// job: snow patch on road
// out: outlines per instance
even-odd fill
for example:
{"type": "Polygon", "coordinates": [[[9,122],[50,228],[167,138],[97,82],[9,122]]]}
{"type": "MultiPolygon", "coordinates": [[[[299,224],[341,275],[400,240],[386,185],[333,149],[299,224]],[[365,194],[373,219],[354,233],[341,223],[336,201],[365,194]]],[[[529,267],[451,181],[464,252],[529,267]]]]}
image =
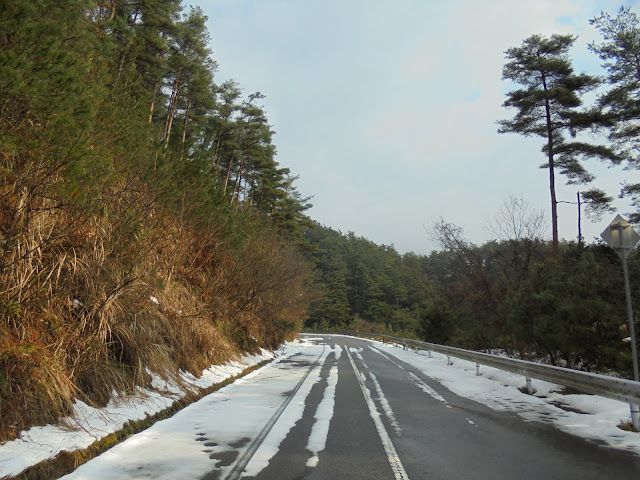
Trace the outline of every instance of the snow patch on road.
{"type": "Polygon", "coordinates": [[[349,351],[357,357],[365,368],[370,369],[364,361],[362,354],[363,348],[361,348],[349,347],[349,351]]]}
{"type": "Polygon", "coordinates": [[[334,415],[335,401],[335,392],[338,379],[338,368],[336,363],[330,370],[328,380],[328,384],[325,390],[321,401],[317,408],[314,418],[316,420],[312,428],[306,449],[312,453],[312,457],[307,461],[306,466],[311,467],[317,466],[319,459],[318,454],[325,449],[329,430],[330,423],[334,415]]]}
{"type": "Polygon", "coordinates": [[[247,465],[242,476],[255,476],[268,466],[269,461],[279,452],[281,443],[285,440],[290,431],[303,416],[306,400],[314,384],[321,380],[320,371],[331,349],[325,349],[318,363],[313,369],[296,394],[286,409],[286,414],[277,422],[261,444],[247,465]]]}
{"type": "Polygon", "coordinates": [[[336,363],[341,357],[342,351],[343,351],[342,347],[336,344],[335,345],[331,347],[334,353],[336,363]]]}

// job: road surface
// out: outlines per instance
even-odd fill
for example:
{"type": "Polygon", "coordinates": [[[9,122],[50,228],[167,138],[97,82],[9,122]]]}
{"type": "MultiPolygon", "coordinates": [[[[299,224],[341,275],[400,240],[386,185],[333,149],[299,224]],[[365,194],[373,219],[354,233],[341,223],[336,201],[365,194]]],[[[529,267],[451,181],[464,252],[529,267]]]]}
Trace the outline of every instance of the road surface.
{"type": "Polygon", "coordinates": [[[640,472],[640,457],[613,449],[561,432],[546,423],[525,421],[515,413],[496,411],[484,405],[455,395],[421,371],[399,360],[370,341],[340,336],[308,336],[303,345],[269,365],[189,407],[173,417],[126,441],[65,477],[78,479],[115,478],[120,479],[157,478],[219,480],[254,478],[258,480],[413,479],[455,480],[462,479],[637,479],[640,472]]]}

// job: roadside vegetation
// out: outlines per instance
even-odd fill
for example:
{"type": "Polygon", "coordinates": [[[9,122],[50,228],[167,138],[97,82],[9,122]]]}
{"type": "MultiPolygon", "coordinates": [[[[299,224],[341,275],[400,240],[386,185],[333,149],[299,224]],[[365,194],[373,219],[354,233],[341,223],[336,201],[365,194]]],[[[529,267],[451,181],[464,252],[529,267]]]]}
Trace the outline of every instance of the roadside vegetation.
{"type": "Polygon", "coordinates": [[[204,17],[199,9],[183,10],[179,0],[111,1],[19,0],[0,4],[0,441],[10,439],[28,426],[52,422],[69,413],[76,397],[94,405],[105,405],[113,392],[126,393],[149,382],[151,372],[173,377],[180,369],[198,375],[207,367],[261,347],[274,349],[298,330],[312,296],[312,267],[300,252],[307,201],[298,195],[288,170],[277,165],[271,131],[257,93],[244,97],[235,82],[214,83],[215,65],[210,55],[204,17]]]}
{"type": "MultiPolygon", "coordinates": [[[[631,376],[631,354],[629,344],[622,340],[629,336],[620,259],[613,250],[601,243],[560,242],[558,254],[554,256],[551,242],[536,238],[517,238],[491,241],[479,246],[466,241],[460,228],[443,222],[434,225],[432,233],[440,236],[443,248],[428,255],[409,253],[401,255],[391,246],[378,246],[368,240],[320,226],[309,233],[310,240],[318,247],[317,257],[326,294],[313,305],[305,327],[313,329],[357,330],[397,335],[474,350],[497,351],[511,356],[591,371],[631,376]]],[[[640,258],[634,254],[628,258],[634,302],[640,301],[640,258]]]]}

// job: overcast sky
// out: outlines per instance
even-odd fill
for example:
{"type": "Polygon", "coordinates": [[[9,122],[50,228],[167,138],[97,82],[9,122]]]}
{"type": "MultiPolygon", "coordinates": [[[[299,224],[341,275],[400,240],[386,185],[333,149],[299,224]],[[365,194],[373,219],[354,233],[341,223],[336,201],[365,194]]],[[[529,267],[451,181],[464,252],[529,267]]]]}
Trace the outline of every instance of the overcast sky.
{"type": "MultiPolygon", "coordinates": [[[[545,159],[540,150],[543,140],[497,133],[496,121],[514,114],[501,107],[509,86],[501,80],[504,52],[532,34],[572,33],[579,36],[572,54],[577,72],[600,73],[598,60],[585,46],[600,36],[588,21],[603,10],[614,15],[622,5],[630,5],[638,12],[638,2],[597,0],[201,0],[197,2],[208,16],[214,59],[218,62],[217,83],[234,78],[246,95],[260,90],[267,97],[262,101],[274,131],[279,163],[300,177],[296,184],[302,196],[312,196],[313,208],[307,212],[316,221],[346,233],[350,230],[379,244],[393,245],[402,253],[409,251],[426,254],[438,247],[424,231],[440,217],[463,228],[467,239],[479,245],[492,238],[485,225],[510,195],[521,196],[535,208],[545,212],[550,237],[550,206],[547,170],[537,168],[545,159]]],[[[624,177],[637,182],[638,173],[591,163],[589,167],[597,174],[596,184],[616,196],[624,177]]],[[[577,234],[577,208],[573,205],[559,206],[560,237],[573,240],[577,234]]],[[[614,217],[612,213],[596,223],[583,221],[583,233],[588,242],[594,239],[614,217]]],[[[558,200],[575,200],[578,186],[565,186],[561,177],[558,200]]],[[[626,201],[616,202],[619,214],[630,210],[626,201]]]]}

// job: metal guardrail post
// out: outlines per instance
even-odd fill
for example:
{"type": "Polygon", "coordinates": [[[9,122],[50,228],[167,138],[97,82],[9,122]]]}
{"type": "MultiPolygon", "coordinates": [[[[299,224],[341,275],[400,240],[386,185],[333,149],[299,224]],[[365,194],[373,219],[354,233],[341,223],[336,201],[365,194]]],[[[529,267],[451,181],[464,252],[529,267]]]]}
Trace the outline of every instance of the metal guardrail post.
{"type": "Polygon", "coordinates": [[[536,390],[534,388],[532,384],[532,379],[529,377],[525,377],[526,383],[525,389],[528,394],[534,394],[536,390]]]}

